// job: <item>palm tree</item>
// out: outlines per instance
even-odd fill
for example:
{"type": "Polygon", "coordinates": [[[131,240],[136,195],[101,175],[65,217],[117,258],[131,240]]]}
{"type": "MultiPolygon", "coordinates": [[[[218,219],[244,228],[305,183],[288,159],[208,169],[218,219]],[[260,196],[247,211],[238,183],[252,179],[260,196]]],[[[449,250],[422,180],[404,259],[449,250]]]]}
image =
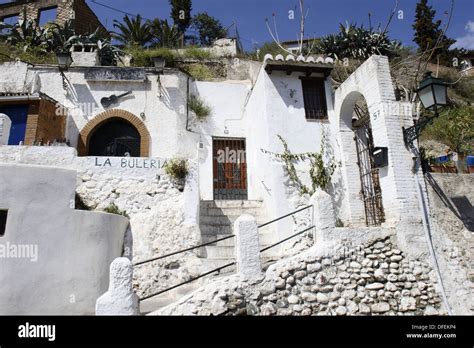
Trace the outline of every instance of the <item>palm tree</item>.
{"type": "Polygon", "coordinates": [[[112,33],[112,36],[117,40],[127,46],[139,46],[144,47],[152,40],[153,36],[150,28],[147,22],[142,23],[142,19],[141,15],[137,15],[136,17],[131,19],[127,14],[123,19],[124,24],[114,19],[114,27],[118,29],[121,33],[112,33]]]}
{"type": "Polygon", "coordinates": [[[148,22],[150,28],[153,36],[153,41],[154,45],[161,47],[172,48],[176,48],[180,46],[180,43],[182,34],[179,30],[176,25],[170,26],[167,20],[161,20],[157,18],[152,21],[148,22]]]}

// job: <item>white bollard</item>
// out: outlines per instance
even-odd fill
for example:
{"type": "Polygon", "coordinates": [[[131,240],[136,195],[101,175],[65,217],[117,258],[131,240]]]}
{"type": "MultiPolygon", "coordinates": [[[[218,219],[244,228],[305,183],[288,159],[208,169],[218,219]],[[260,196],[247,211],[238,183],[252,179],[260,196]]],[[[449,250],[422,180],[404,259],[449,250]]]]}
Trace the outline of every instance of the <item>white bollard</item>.
{"type": "Polygon", "coordinates": [[[110,264],[110,279],[108,291],[97,299],[96,304],[96,315],[139,315],[139,301],[138,297],[133,290],[132,282],[133,278],[133,266],[130,260],[124,256],[116,259],[110,264]]]}
{"type": "Polygon", "coordinates": [[[236,237],[235,250],[236,255],[237,271],[240,275],[241,280],[248,281],[257,280],[261,278],[262,272],[260,258],[260,254],[259,235],[256,220],[252,215],[243,214],[234,222],[234,233],[236,237]]]}
{"type": "Polygon", "coordinates": [[[325,236],[334,229],[336,225],[336,221],[332,199],[330,195],[324,191],[319,188],[311,197],[310,202],[313,206],[313,219],[315,227],[315,243],[321,243],[326,240],[325,236]]]}

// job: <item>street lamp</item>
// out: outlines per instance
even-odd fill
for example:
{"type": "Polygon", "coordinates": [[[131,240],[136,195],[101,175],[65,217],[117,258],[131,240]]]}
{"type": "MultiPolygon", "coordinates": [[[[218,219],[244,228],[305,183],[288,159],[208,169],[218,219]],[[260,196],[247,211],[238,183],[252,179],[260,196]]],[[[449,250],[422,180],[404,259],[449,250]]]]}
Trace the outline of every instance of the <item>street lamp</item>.
{"type": "Polygon", "coordinates": [[[438,78],[432,77],[432,72],[427,72],[421,82],[419,87],[416,92],[425,109],[429,109],[433,107],[436,113],[437,106],[445,106],[447,103],[447,87],[445,82],[438,78]]]}
{"type": "Polygon", "coordinates": [[[60,71],[67,71],[73,62],[73,60],[70,52],[60,52],[56,54],[57,58],[58,64],[60,71]]]}
{"type": "Polygon", "coordinates": [[[432,72],[427,72],[421,82],[419,87],[416,92],[424,108],[428,110],[433,109],[434,113],[434,117],[426,117],[422,120],[418,121],[415,125],[406,129],[403,127],[403,133],[405,145],[410,148],[414,149],[413,141],[417,139],[423,129],[437,117],[439,117],[438,108],[447,105],[447,85],[443,80],[431,76],[432,72]]]}
{"type": "Polygon", "coordinates": [[[162,69],[165,67],[166,62],[164,57],[158,56],[156,56],[152,58],[155,68],[162,69]]]}
{"type": "Polygon", "coordinates": [[[160,74],[162,74],[165,66],[166,65],[166,61],[164,57],[158,56],[156,56],[152,58],[152,60],[158,74],[157,80],[159,91],[159,96],[161,99],[162,95],[162,87],[161,83],[160,74]]]}
{"type": "Polygon", "coordinates": [[[63,88],[66,92],[68,89],[68,82],[67,78],[63,72],[67,71],[73,62],[73,60],[70,52],[59,52],[57,53],[56,53],[59,70],[60,73],[62,78],[63,86],[63,88]]]}

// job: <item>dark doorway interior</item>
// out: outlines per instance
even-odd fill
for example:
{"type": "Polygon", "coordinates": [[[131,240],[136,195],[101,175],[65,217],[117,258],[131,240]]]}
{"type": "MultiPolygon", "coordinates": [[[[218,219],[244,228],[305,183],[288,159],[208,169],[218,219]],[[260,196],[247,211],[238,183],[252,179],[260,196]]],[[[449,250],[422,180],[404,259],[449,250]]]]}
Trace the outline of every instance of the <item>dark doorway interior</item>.
{"type": "Polygon", "coordinates": [[[125,156],[136,157],[140,157],[140,134],[134,126],[125,120],[118,118],[112,118],[101,124],[93,133],[90,137],[88,156],[104,156],[121,157],[125,156]]]}

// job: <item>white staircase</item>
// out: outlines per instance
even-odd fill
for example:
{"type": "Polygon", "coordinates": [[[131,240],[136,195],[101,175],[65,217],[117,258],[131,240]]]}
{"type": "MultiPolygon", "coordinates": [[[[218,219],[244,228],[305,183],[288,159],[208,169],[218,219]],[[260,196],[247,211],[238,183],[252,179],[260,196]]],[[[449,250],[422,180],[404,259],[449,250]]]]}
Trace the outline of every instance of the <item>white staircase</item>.
{"type": "MultiPolygon", "coordinates": [[[[212,242],[214,240],[220,239],[233,234],[233,224],[238,217],[244,214],[249,214],[255,217],[258,225],[268,222],[262,201],[226,200],[220,201],[201,201],[200,208],[200,227],[202,239],[202,243],[212,242]]],[[[234,252],[235,238],[231,238],[203,247],[200,252],[200,256],[204,259],[204,270],[208,270],[213,269],[234,261],[234,252]]],[[[260,247],[263,248],[275,242],[275,238],[270,227],[267,227],[260,230],[260,247]]],[[[225,273],[234,271],[236,267],[232,266],[221,271],[221,273],[225,273]]]]}
{"type": "MultiPolygon", "coordinates": [[[[249,214],[255,217],[258,225],[268,222],[263,205],[262,201],[251,201],[234,200],[230,201],[200,201],[200,227],[202,240],[202,244],[206,243],[229,236],[233,234],[233,224],[238,217],[244,214],[249,214]]],[[[207,282],[206,279],[225,276],[225,275],[236,271],[235,265],[209,275],[193,282],[148,299],[141,302],[140,307],[141,312],[144,314],[154,311],[176,301],[181,297],[197,289],[207,282]]],[[[200,248],[198,254],[202,259],[203,263],[200,274],[202,274],[227,264],[235,261],[234,250],[235,242],[235,238],[230,238],[200,248]]],[[[261,249],[277,241],[271,226],[259,229],[260,245],[261,249]]],[[[270,251],[262,255],[262,266],[269,263],[274,259],[270,251]]]]}

